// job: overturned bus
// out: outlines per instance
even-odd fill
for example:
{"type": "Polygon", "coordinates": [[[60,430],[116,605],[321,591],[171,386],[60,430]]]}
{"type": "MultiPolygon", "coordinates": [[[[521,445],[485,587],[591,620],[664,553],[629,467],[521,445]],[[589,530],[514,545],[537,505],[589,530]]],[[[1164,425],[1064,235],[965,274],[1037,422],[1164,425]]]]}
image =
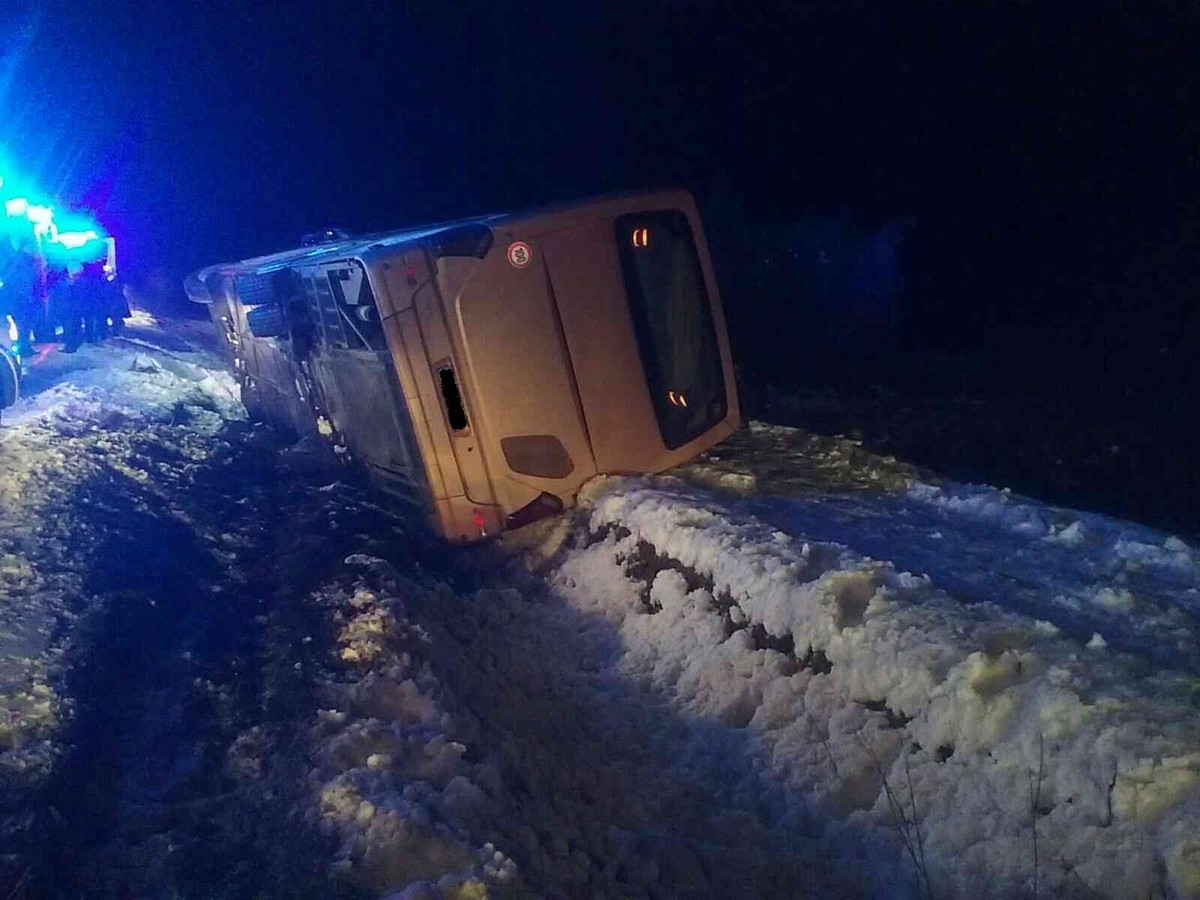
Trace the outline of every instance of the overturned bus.
{"type": "Polygon", "coordinates": [[[332,231],[307,239],[300,249],[203,269],[186,279],[189,298],[208,304],[251,412],[302,433],[320,433],[386,492],[422,504],[439,534],[453,541],[472,541],[535,521],[573,504],[580,487],[597,473],[654,473],[685,461],[717,443],[740,425],[731,355],[713,271],[694,200],[685,190],[620,195],[525,213],[494,215],[392,233],[355,237],[332,231]]]}

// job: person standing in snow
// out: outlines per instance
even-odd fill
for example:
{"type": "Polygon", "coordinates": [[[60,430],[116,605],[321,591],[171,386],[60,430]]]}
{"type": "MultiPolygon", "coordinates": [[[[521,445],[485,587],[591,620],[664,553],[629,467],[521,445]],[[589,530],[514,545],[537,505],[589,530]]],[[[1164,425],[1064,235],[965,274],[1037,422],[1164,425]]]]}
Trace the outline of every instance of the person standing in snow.
{"type": "Polygon", "coordinates": [[[62,326],[64,351],[73,354],[85,340],[89,343],[96,343],[111,334],[119,334],[123,327],[125,319],[129,314],[118,285],[107,279],[99,263],[82,264],[73,261],[66,266],[65,273],[51,291],[51,304],[54,320],[62,326]]]}
{"type": "Polygon", "coordinates": [[[32,234],[17,234],[11,237],[11,252],[7,257],[3,272],[0,276],[4,282],[2,311],[12,319],[16,328],[17,336],[11,352],[19,358],[32,354],[32,343],[35,330],[45,326],[45,267],[32,234]]]}
{"type": "Polygon", "coordinates": [[[105,280],[99,263],[90,263],[83,266],[79,277],[80,299],[80,308],[87,343],[97,343],[108,334],[108,316],[110,304],[107,297],[108,284],[105,280]]]}
{"type": "Polygon", "coordinates": [[[20,371],[19,363],[4,345],[0,342],[0,421],[2,421],[3,409],[14,404],[19,397],[20,371]]]}
{"type": "Polygon", "coordinates": [[[78,263],[71,263],[66,267],[65,274],[58,281],[51,291],[50,300],[52,319],[63,327],[62,339],[64,352],[73,353],[78,349],[83,339],[83,291],[80,278],[82,270],[78,263]]]}
{"type": "Polygon", "coordinates": [[[91,275],[88,281],[91,293],[91,301],[94,305],[94,316],[97,338],[104,336],[118,336],[123,332],[126,320],[130,315],[130,310],[121,285],[116,282],[115,274],[106,273],[100,261],[85,267],[85,274],[91,275]]]}
{"type": "Polygon", "coordinates": [[[10,328],[9,319],[16,311],[15,298],[23,281],[15,249],[8,239],[4,238],[0,242],[0,337],[8,339],[10,328]]]}

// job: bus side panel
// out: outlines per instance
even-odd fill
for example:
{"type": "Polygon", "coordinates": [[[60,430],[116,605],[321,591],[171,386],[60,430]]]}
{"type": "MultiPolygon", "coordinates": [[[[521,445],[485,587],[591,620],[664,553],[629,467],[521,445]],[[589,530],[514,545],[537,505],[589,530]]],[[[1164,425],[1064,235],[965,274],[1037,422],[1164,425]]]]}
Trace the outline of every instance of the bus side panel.
{"type": "MultiPolygon", "coordinates": [[[[423,432],[422,449],[428,469],[440,475],[430,483],[442,486],[435,490],[435,497],[442,499],[452,496],[463,495],[465,491],[452,446],[431,364],[432,351],[426,346],[426,337],[415,306],[409,302],[403,312],[386,319],[394,355],[397,345],[403,350],[403,361],[397,361],[397,369],[405,396],[414,420],[421,426],[418,431],[423,432]]],[[[388,272],[389,285],[397,273],[394,269],[388,272]]]]}
{"type": "Polygon", "coordinates": [[[297,384],[297,375],[290,357],[271,338],[252,338],[246,342],[255,381],[253,388],[268,417],[299,435],[312,434],[315,430],[315,422],[310,407],[297,384]]]}
{"type": "Polygon", "coordinates": [[[431,369],[431,384],[436,393],[434,398],[451,455],[442,465],[456,465],[460,476],[464,496],[478,506],[494,505],[494,493],[481,450],[476,423],[479,417],[479,405],[466,389],[465,373],[451,341],[441,300],[435,281],[431,277],[414,295],[414,306],[431,369]],[[444,403],[445,381],[451,378],[457,386],[466,414],[466,426],[457,430],[451,429],[444,403]]]}
{"type": "Polygon", "coordinates": [[[412,422],[418,449],[433,500],[445,500],[453,484],[447,486],[447,478],[442,468],[425,409],[426,404],[417,375],[418,365],[426,366],[414,313],[409,309],[384,320],[384,326],[388,334],[402,397],[412,422]]]}
{"type": "Polygon", "coordinates": [[[478,407],[460,380],[460,395],[468,416],[468,428],[452,431],[443,400],[440,369],[449,366],[458,380],[463,366],[448,329],[429,257],[422,248],[408,247],[380,263],[377,271],[382,273],[382,285],[377,294],[403,397],[415,426],[420,449],[438,514],[438,526],[445,536],[454,540],[470,540],[499,531],[501,518],[475,427],[478,407]]]}

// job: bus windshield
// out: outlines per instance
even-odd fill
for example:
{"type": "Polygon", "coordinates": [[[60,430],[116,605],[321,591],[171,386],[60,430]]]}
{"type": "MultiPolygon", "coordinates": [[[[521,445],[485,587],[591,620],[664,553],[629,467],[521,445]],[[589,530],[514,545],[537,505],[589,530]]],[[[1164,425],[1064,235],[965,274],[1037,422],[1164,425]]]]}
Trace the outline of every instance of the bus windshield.
{"type": "Polygon", "coordinates": [[[636,336],[662,438],[667,449],[676,449],[719,423],[726,415],[727,403],[723,369],[710,302],[690,224],[682,211],[668,210],[620,216],[616,221],[616,238],[636,336]]]}

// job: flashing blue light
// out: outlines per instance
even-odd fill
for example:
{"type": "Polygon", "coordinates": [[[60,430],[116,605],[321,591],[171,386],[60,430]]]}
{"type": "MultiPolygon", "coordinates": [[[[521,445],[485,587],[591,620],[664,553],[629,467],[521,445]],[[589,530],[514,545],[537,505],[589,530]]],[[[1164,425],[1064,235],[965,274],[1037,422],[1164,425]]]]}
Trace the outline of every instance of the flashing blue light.
{"type": "Polygon", "coordinates": [[[30,204],[24,215],[33,226],[35,236],[39,239],[49,238],[53,242],[57,230],[54,221],[54,212],[52,208],[45,206],[30,204]]]}
{"type": "MultiPolygon", "coordinates": [[[[114,256],[111,252],[105,253],[105,248],[92,246],[93,242],[110,239],[102,228],[89,216],[69,213],[65,216],[59,216],[51,205],[33,202],[26,196],[9,196],[4,201],[4,213],[8,220],[7,230],[18,233],[23,230],[43,245],[48,256],[57,260],[67,253],[72,258],[81,256],[101,258],[114,256]]],[[[11,192],[11,180],[0,176],[0,189],[8,183],[11,192]]],[[[6,224],[0,220],[0,226],[6,224]]]]}
{"type": "Polygon", "coordinates": [[[29,204],[25,210],[25,215],[28,220],[36,226],[40,226],[48,228],[53,221],[54,217],[54,212],[51,207],[33,204],[29,204]]]}

